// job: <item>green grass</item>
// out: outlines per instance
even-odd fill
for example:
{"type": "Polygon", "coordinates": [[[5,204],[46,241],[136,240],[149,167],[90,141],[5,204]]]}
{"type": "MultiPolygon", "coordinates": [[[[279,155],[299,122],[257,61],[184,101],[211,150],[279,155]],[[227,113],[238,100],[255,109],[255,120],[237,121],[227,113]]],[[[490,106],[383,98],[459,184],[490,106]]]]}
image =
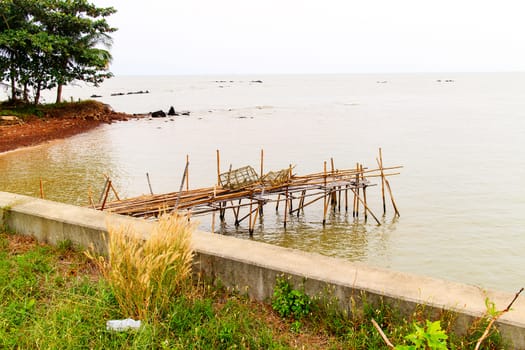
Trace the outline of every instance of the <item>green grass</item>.
{"type": "Polygon", "coordinates": [[[67,102],[43,104],[36,105],[29,103],[24,103],[19,101],[15,102],[8,101],[0,102],[0,116],[15,116],[23,120],[33,117],[51,117],[56,115],[69,114],[73,111],[86,110],[101,109],[105,108],[103,104],[97,101],[89,100],[76,102],[67,102]]]}
{"type": "MultiPolygon", "coordinates": [[[[301,316],[299,326],[293,315],[283,318],[267,304],[254,301],[243,295],[221,288],[214,287],[200,281],[193,281],[182,288],[182,293],[172,299],[167,312],[162,318],[149,321],[140,330],[116,333],[105,329],[106,320],[125,318],[110,285],[102,276],[96,265],[81,252],[76,252],[69,241],[54,247],[38,244],[27,237],[5,233],[0,235],[0,348],[43,349],[235,349],[388,349],[370,321],[373,317],[395,345],[405,344],[405,336],[413,331],[413,322],[423,325],[430,316],[423,307],[419,308],[408,318],[404,318],[396,308],[381,302],[376,307],[365,301],[364,307],[353,310],[351,317],[339,311],[334,300],[328,294],[322,298],[314,298],[307,314],[301,316]]],[[[468,337],[460,337],[451,333],[450,326],[455,317],[445,312],[439,317],[442,327],[449,336],[449,349],[473,349],[481,328],[474,329],[468,337]]],[[[483,349],[504,349],[496,334],[484,344],[483,349]]]]}

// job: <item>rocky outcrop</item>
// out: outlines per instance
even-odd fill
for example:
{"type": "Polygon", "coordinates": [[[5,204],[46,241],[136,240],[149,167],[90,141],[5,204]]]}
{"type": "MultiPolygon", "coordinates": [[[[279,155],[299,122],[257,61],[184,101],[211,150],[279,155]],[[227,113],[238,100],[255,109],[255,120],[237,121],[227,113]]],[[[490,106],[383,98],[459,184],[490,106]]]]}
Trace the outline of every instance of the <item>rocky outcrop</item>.
{"type": "Polygon", "coordinates": [[[151,113],[151,115],[152,118],[162,118],[166,117],[166,113],[164,111],[160,110],[157,111],[151,113]]]}

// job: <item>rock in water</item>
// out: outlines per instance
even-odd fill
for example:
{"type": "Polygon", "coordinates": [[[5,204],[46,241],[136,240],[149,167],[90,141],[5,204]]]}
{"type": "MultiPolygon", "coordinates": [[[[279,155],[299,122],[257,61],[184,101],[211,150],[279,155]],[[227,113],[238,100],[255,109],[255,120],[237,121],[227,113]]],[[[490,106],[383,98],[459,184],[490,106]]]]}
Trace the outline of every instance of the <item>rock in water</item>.
{"type": "Polygon", "coordinates": [[[152,112],[151,114],[152,118],[162,118],[166,117],[166,113],[164,111],[160,110],[158,111],[152,112]]]}
{"type": "Polygon", "coordinates": [[[168,115],[171,116],[175,116],[178,114],[175,111],[174,107],[172,106],[171,106],[168,112],[168,115]]]}

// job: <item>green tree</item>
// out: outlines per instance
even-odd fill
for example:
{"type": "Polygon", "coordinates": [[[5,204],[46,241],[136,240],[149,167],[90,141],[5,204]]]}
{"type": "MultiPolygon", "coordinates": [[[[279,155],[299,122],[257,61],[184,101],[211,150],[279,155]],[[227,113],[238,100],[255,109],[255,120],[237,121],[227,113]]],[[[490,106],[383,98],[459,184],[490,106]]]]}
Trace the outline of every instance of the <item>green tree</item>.
{"type": "Polygon", "coordinates": [[[107,70],[112,57],[108,50],[111,45],[111,38],[109,34],[116,30],[107,23],[106,18],[117,11],[113,7],[99,8],[85,0],[0,0],[0,10],[2,14],[0,29],[0,71],[2,78],[11,80],[12,99],[16,98],[16,83],[23,88],[25,100],[30,86],[35,93],[35,103],[38,103],[41,90],[57,87],[57,103],[61,100],[62,86],[76,80],[97,84],[113,75],[107,70]]]}

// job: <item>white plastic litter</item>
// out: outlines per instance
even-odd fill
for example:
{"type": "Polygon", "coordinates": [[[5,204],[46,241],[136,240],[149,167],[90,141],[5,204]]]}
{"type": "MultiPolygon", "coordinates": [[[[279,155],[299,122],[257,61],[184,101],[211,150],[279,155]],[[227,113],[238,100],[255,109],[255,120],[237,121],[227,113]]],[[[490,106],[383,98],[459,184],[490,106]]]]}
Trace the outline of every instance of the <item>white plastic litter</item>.
{"type": "Polygon", "coordinates": [[[106,322],[106,326],[107,330],[118,331],[123,331],[131,329],[139,329],[141,325],[141,321],[139,320],[135,320],[128,318],[129,319],[117,320],[110,320],[106,322]]]}

